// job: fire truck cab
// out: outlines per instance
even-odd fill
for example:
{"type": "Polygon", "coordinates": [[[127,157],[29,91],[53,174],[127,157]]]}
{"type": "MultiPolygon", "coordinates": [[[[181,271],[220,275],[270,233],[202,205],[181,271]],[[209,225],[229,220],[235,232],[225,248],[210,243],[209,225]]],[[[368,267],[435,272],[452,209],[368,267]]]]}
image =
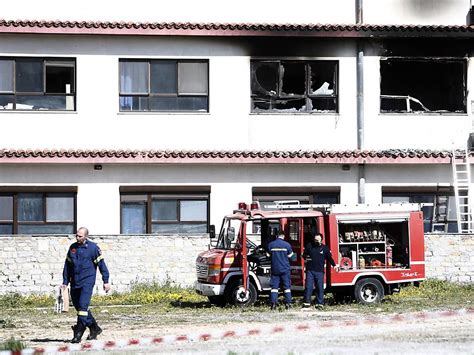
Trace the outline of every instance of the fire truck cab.
{"type": "Polygon", "coordinates": [[[371,304],[380,302],[384,296],[398,290],[401,285],[423,280],[425,276],[423,218],[419,204],[337,205],[302,205],[295,201],[277,201],[273,204],[262,209],[257,203],[247,204],[239,202],[239,208],[229,215],[225,216],[217,238],[211,227],[211,248],[199,254],[196,261],[197,282],[196,291],[200,294],[207,296],[212,303],[223,305],[227,303],[244,306],[253,304],[259,296],[270,292],[270,260],[266,251],[267,244],[276,237],[279,231],[283,231],[296,256],[296,260],[291,262],[291,288],[294,293],[304,291],[305,281],[305,261],[302,256],[306,245],[311,242],[316,232],[323,234],[323,243],[329,247],[336,263],[340,265],[339,273],[328,265],[325,274],[325,292],[332,292],[336,299],[351,297],[361,303],[371,304]]]}

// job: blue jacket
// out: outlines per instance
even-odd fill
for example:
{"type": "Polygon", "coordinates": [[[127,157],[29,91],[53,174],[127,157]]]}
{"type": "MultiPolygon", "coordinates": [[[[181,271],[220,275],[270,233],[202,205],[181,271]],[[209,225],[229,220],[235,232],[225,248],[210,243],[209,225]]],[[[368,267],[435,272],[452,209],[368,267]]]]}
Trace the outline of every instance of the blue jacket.
{"type": "Polygon", "coordinates": [[[109,280],[109,272],[103,258],[102,253],[98,245],[87,239],[81,246],[76,242],[71,245],[68,251],[63,271],[63,284],[66,285],[70,282],[72,288],[80,288],[86,286],[91,286],[95,285],[97,265],[101,273],[103,282],[108,284],[109,280]]]}
{"type": "Polygon", "coordinates": [[[296,258],[289,243],[280,238],[276,238],[276,239],[268,244],[267,250],[270,255],[271,259],[271,274],[282,274],[290,272],[290,263],[288,259],[295,260],[296,258]]]}
{"type": "Polygon", "coordinates": [[[316,245],[310,242],[305,248],[303,255],[303,257],[307,260],[306,269],[307,270],[318,272],[324,272],[324,266],[326,259],[332,266],[336,265],[332,257],[332,255],[329,249],[326,245],[316,245]]]}

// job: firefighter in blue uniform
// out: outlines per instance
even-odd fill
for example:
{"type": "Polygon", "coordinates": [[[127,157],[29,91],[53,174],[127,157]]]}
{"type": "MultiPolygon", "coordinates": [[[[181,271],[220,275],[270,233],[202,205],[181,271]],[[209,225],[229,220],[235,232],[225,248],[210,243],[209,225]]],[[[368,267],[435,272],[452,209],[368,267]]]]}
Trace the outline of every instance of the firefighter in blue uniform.
{"type": "Polygon", "coordinates": [[[271,309],[275,309],[277,304],[278,294],[280,285],[283,285],[285,300],[285,308],[289,309],[292,300],[291,293],[291,278],[290,280],[291,273],[289,260],[296,260],[296,257],[289,243],[284,240],[285,236],[284,232],[280,231],[276,239],[268,244],[267,251],[271,258],[271,276],[270,283],[271,291],[270,295],[271,309]]]}
{"type": "Polygon", "coordinates": [[[306,286],[304,294],[304,298],[303,307],[310,307],[311,303],[311,298],[315,284],[317,293],[316,302],[316,308],[320,308],[323,306],[324,296],[324,270],[325,262],[327,261],[334,267],[336,271],[339,271],[339,265],[336,264],[333,259],[330,251],[327,246],[322,244],[322,236],[320,233],[316,233],[312,242],[306,245],[303,255],[306,261],[306,286]]]}
{"type": "Polygon", "coordinates": [[[68,284],[71,283],[71,296],[73,304],[77,312],[77,324],[73,326],[74,336],[71,343],[79,343],[87,327],[89,327],[90,333],[86,340],[94,340],[102,331],[89,309],[91,299],[96,278],[96,270],[98,266],[101,273],[103,282],[103,287],[106,292],[110,291],[109,276],[109,272],[103,258],[102,253],[98,245],[87,239],[89,233],[87,228],[81,226],[76,233],[76,242],[69,247],[63,271],[63,283],[62,288],[65,290],[68,284]]]}

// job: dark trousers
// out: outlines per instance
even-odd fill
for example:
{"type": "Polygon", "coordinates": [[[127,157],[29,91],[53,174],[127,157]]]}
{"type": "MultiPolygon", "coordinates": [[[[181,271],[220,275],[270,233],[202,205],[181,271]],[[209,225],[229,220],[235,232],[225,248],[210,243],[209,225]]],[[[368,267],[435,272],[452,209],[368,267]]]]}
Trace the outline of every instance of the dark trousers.
{"type": "Polygon", "coordinates": [[[71,288],[71,296],[73,304],[77,312],[78,318],[77,316],[78,323],[81,322],[85,325],[89,326],[95,321],[93,316],[89,309],[89,307],[93,291],[93,285],[84,286],[79,288],[71,288]]]}
{"type": "Polygon", "coordinates": [[[286,273],[278,274],[271,274],[270,285],[271,286],[270,301],[272,304],[276,304],[278,297],[278,292],[280,285],[284,288],[285,303],[290,304],[292,300],[291,291],[291,287],[290,270],[286,273]]]}
{"type": "Polygon", "coordinates": [[[304,294],[304,303],[311,303],[311,298],[313,291],[314,287],[316,287],[316,303],[322,305],[324,301],[324,273],[308,270],[306,272],[306,286],[304,294]]]}

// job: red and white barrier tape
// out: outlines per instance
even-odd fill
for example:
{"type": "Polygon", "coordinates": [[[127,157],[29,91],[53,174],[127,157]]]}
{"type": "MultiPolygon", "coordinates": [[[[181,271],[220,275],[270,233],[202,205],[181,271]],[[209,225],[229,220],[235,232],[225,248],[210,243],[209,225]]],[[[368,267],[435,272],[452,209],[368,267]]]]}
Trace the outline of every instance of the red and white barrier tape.
{"type": "Polygon", "coordinates": [[[287,326],[277,326],[234,330],[214,330],[207,333],[193,333],[186,335],[166,335],[161,337],[100,341],[100,340],[78,344],[68,344],[60,346],[42,347],[21,350],[16,352],[10,351],[0,351],[0,355],[34,355],[78,351],[97,350],[120,349],[131,347],[143,347],[160,344],[170,344],[187,341],[194,342],[214,339],[218,340],[221,339],[259,335],[268,335],[296,330],[298,331],[313,330],[319,328],[342,327],[347,327],[361,325],[388,324],[393,324],[393,322],[410,321],[446,317],[468,315],[474,315],[474,309],[460,309],[462,310],[450,311],[424,312],[403,314],[362,319],[358,319],[331,321],[323,321],[299,324],[287,326]]]}

